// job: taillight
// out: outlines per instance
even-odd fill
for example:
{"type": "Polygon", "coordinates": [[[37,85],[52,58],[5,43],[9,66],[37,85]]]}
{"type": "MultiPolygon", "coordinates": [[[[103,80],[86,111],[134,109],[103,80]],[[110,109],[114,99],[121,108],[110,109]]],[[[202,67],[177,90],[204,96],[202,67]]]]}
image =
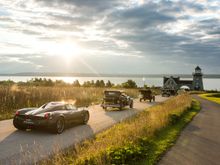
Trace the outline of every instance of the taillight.
{"type": "Polygon", "coordinates": [[[19,111],[16,111],[16,114],[14,115],[18,116],[19,115],[19,111]]]}
{"type": "Polygon", "coordinates": [[[50,115],[51,114],[47,113],[44,115],[44,118],[48,120],[50,115]]]}

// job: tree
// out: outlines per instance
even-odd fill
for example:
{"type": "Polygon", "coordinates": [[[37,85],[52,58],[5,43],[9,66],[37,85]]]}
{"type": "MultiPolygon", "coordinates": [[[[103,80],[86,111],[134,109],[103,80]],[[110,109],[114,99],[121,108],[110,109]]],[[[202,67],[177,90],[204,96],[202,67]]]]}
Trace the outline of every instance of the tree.
{"type": "Polygon", "coordinates": [[[98,79],[95,84],[95,87],[100,87],[100,81],[98,79]]]}
{"type": "Polygon", "coordinates": [[[100,87],[105,87],[105,82],[102,80],[100,80],[100,87]]]}
{"type": "Polygon", "coordinates": [[[45,81],[45,86],[54,86],[54,84],[52,80],[50,79],[46,80],[45,81]]]}
{"type": "Polygon", "coordinates": [[[91,80],[91,87],[95,87],[95,83],[94,80],[91,80]]]}
{"type": "Polygon", "coordinates": [[[122,87],[125,88],[137,88],[137,86],[136,82],[132,80],[128,80],[127,82],[122,83],[122,87]]]}
{"type": "Polygon", "coordinates": [[[76,80],[73,82],[73,86],[76,87],[80,87],[81,86],[78,80],[76,80]]]}
{"type": "Polygon", "coordinates": [[[90,81],[86,81],[83,83],[83,87],[91,87],[91,85],[90,81]]]}
{"type": "Polygon", "coordinates": [[[115,85],[109,81],[111,80],[108,80],[106,84],[106,87],[112,88],[111,87],[115,85]]]}
{"type": "Polygon", "coordinates": [[[148,85],[144,84],[144,88],[147,89],[149,88],[148,85]]]}

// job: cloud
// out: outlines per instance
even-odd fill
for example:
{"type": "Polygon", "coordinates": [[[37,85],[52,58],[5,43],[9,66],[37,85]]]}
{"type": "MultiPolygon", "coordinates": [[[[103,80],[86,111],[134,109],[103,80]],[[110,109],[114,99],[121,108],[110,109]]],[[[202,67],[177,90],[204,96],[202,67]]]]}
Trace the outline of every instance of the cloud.
{"type": "Polygon", "coordinates": [[[160,0],[154,1],[149,1],[127,0],[47,0],[14,1],[10,0],[0,2],[0,56],[1,64],[11,63],[15,66],[16,70],[12,67],[7,70],[9,72],[21,71],[28,68],[32,71],[38,70],[45,71],[91,72],[90,67],[99,72],[109,72],[138,73],[148,71],[151,73],[172,72],[188,72],[185,66],[200,65],[209,71],[215,70],[218,66],[220,47],[220,2],[216,0],[188,0],[184,1],[176,0],[164,1],[160,0]],[[79,45],[82,50],[80,56],[87,65],[78,59],[72,60],[74,66],[61,67],[65,65],[64,54],[57,55],[53,55],[54,51],[50,52],[54,46],[61,43],[61,47],[65,47],[66,42],[73,45],[79,45]],[[173,70],[179,66],[178,70],[173,70]]]}

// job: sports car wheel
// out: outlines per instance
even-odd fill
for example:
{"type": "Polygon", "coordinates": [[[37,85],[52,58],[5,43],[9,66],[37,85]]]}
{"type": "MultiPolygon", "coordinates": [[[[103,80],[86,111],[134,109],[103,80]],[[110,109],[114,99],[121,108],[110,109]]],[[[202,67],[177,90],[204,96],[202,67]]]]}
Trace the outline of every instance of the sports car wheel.
{"type": "Polygon", "coordinates": [[[86,113],[84,117],[83,123],[86,124],[87,124],[87,123],[89,119],[89,113],[86,113]]]}
{"type": "Polygon", "coordinates": [[[24,126],[22,126],[19,124],[14,120],[13,119],[13,123],[14,127],[18,129],[19,130],[26,130],[26,127],[24,126]]]}
{"type": "Polygon", "coordinates": [[[56,125],[56,131],[55,129],[56,133],[60,134],[64,131],[65,127],[65,122],[63,118],[61,117],[57,120],[56,125]]]}

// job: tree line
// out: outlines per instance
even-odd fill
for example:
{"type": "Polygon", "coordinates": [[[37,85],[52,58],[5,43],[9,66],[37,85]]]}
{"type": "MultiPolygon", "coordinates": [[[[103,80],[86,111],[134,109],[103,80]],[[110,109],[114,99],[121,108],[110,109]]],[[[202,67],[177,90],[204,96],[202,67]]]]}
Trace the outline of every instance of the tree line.
{"type": "Polygon", "coordinates": [[[77,80],[76,80],[72,83],[67,83],[62,80],[55,80],[43,78],[34,78],[25,82],[17,82],[17,83],[11,80],[8,80],[0,81],[0,85],[13,85],[15,84],[21,86],[45,86],[49,87],[56,86],[65,86],[82,87],[97,87],[102,88],[106,87],[109,88],[113,87],[117,88],[137,88],[137,85],[135,81],[131,80],[127,80],[127,81],[120,84],[116,84],[112,83],[109,79],[106,83],[104,80],[99,80],[93,81],[95,80],[87,81],[83,82],[85,83],[79,84],[81,83],[77,80]]]}

